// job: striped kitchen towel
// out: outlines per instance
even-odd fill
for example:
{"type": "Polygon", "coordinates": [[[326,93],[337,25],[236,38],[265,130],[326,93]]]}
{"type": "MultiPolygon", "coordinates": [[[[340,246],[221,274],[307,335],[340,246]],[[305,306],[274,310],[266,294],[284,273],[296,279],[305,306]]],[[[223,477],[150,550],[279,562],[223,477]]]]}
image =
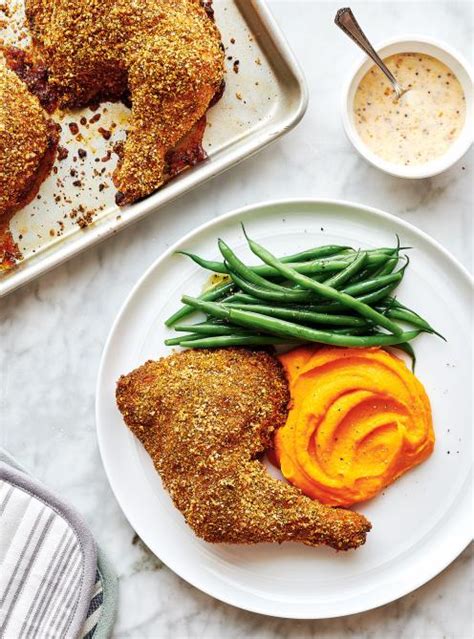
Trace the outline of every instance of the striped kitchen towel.
{"type": "Polygon", "coordinates": [[[116,595],[116,581],[110,568],[99,552],[99,560],[94,538],[77,513],[12,463],[11,459],[2,453],[0,464],[0,637],[7,639],[75,639],[83,637],[101,639],[110,636],[114,618],[116,595]]]}
{"type": "Polygon", "coordinates": [[[84,623],[79,636],[83,639],[107,639],[110,637],[115,620],[118,594],[118,585],[116,576],[109,562],[103,552],[98,547],[98,565],[96,573],[96,580],[88,610],[86,619],[84,623]]]}

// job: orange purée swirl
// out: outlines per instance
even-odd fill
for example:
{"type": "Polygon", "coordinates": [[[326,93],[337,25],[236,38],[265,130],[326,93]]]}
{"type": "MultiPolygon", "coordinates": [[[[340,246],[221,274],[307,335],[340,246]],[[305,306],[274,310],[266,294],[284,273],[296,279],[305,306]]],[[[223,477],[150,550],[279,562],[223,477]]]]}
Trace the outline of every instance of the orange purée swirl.
{"type": "Polygon", "coordinates": [[[408,470],[426,459],[433,451],[434,439],[430,403],[423,386],[400,359],[379,348],[322,348],[305,346],[279,356],[288,376],[291,396],[291,407],[286,424],[276,432],[275,449],[282,473],[289,482],[298,487],[307,495],[327,504],[346,506],[369,499],[408,470]]]}

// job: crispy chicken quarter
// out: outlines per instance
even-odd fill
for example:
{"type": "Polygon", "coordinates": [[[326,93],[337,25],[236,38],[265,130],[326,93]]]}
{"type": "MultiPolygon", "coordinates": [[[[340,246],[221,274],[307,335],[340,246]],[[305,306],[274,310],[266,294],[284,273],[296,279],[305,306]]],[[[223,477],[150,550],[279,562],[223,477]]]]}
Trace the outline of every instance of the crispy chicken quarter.
{"type": "Polygon", "coordinates": [[[27,19],[33,36],[33,50],[48,68],[50,82],[58,92],[60,107],[74,108],[107,99],[129,98],[133,106],[126,140],[113,178],[119,193],[116,201],[121,204],[132,202],[153,192],[170,177],[167,157],[200,121],[221,86],[224,72],[224,55],[219,32],[200,0],[26,0],[27,19]]]}
{"type": "Polygon", "coordinates": [[[158,361],[150,361],[119,380],[116,393],[118,406],[128,426],[144,445],[174,502],[196,534],[209,542],[244,543],[297,541],[312,545],[326,544],[340,550],[356,548],[365,542],[371,524],[361,515],[349,510],[327,507],[305,496],[296,488],[272,477],[258,458],[269,445],[274,430],[284,424],[287,416],[289,399],[288,387],[282,367],[276,359],[266,352],[231,348],[211,350],[190,350],[174,354],[158,361]]]}
{"type": "Polygon", "coordinates": [[[14,72],[7,68],[4,58],[0,53],[0,221],[26,205],[36,194],[42,182],[49,173],[54,162],[58,138],[57,127],[42,108],[37,98],[30,94],[27,88],[14,72]]]}

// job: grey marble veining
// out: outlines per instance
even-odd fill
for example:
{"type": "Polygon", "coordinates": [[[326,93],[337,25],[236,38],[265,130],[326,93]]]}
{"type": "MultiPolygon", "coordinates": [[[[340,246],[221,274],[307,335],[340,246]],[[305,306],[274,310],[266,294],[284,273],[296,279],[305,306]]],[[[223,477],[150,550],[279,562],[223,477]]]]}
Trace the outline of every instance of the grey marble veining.
{"type": "MultiPolygon", "coordinates": [[[[390,211],[430,233],[470,269],[472,265],[472,151],[447,173],[433,179],[407,182],[383,174],[360,159],[344,136],[338,110],[343,79],[360,52],[331,24],[338,5],[333,2],[302,2],[295,0],[270,3],[306,73],[311,95],[307,116],[295,131],[265,151],[147,218],[141,223],[71,261],[0,302],[0,442],[30,470],[82,512],[113,561],[120,578],[120,609],[115,635],[124,638],[273,638],[332,639],[347,637],[370,639],[388,638],[463,639],[472,636],[472,548],[465,551],[446,571],[417,591],[381,609],[341,619],[306,622],[273,619],[241,611],[211,599],[179,579],[137,540],[113,497],[100,462],[95,435],[94,412],[95,381],[102,348],[115,315],[134,282],[162,251],[190,229],[230,209],[266,199],[308,196],[354,200],[390,211]]],[[[412,31],[440,37],[460,50],[467,57],[472,56],[472,5],[467,2],[380,2],[351,4],[366,31],[375,41],[412,31]]]]}

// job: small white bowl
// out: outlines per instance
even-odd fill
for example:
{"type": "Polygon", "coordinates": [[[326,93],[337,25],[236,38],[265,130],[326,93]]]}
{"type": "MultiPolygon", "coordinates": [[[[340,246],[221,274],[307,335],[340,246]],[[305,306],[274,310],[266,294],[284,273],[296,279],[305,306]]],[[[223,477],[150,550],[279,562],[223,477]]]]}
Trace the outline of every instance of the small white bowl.
{"type": "Polygon", "coordinates": [[[471,145],[473,140],[474,120],[473,91],[473,76],[468,64],[462,56],[443,43],[423,36],[411,35],[401,38],[393,39],[384,42],[375,47],[382,59],[394,54],[403,53],[424,53],[440,60],[456,75],[463,89],[466,100],[466,116],[464,126],[459,135],[449,148],[445,154],[431,161],[418,165],[407,166],[386,161],[368,148],[357,132],[354,120],[353,107],[355,92],[361,80],[374,63],[371,59],[365,56],[360,60],[343,92],[342,115],[343,123],[347,136],[359,153],[370,163],[385,172],[395,176],[412,179],[432,177],[448,169],[464,155],[471,145]]]}

